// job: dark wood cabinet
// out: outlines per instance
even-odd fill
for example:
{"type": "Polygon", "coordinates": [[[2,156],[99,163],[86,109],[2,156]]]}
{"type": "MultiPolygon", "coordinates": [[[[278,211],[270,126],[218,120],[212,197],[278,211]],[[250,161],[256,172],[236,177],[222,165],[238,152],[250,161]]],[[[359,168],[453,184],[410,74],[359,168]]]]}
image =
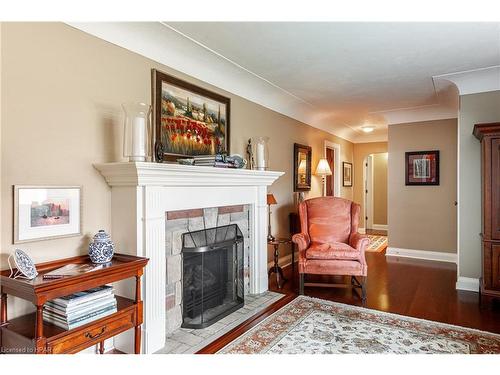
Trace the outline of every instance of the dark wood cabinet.
{"type": "Polygon", "coordinates": [[[494,297],[500,297],[500,123],[491,123],[487,124],[479,124],[475,125],[473,135],[481,141],[482,205],[482,267],[481,294],[485,296],[494,297]]]}

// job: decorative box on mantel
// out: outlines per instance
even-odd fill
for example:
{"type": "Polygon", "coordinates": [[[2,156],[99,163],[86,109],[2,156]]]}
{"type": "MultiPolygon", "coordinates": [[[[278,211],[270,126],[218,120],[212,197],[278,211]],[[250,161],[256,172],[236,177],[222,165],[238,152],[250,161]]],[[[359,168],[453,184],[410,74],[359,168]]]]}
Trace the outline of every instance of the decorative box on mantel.
{"type": "MultiPolygon", "coordinates": [[[[165,263],[166,265],[165,234],[166,212],[238,205],[248,205],[250,209],[249,281],[251,294],[262,293],[268,289],[267,265],[267,209],[266,200],[267,188],[285,172],[229,169],[140,162],[127,163],[108,163],[95,165],[112,189],[112,236],[120,253],[148,257],[150,261],[145,271],[143,287],[144,312],[143,337],[143,353],[152,353],[164,347],[166,336],[166,313],[165,308],[166,281],[165,263]]],[[[126,352],[132,351],[127,337],[117,336],[115,340],[115,347],[126,352]]],[[[125,283],[116,286],[117,291],[123,295],[133,292],[133,288],[125,283]]]]}

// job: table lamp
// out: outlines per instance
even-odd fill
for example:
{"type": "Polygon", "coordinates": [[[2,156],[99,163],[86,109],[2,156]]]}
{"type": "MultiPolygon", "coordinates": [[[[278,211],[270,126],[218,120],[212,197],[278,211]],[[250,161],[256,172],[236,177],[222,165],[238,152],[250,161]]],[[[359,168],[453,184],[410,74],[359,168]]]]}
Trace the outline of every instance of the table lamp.
{"type": "Polygon", "coordinates": [[[278,203],[277,202],[273,194],[267,194],[268,215],[268,233],[267,240],[269,241],[273,241],[276,239],[275,238],[271,233],[271,205],[275,205],[278,203]]]}
{"type": "Polygon", "coordinates": [[[322,180],[322,184],[323,194],[321,195],[325,196],[325,176],[330,175],[332,175],[332,172],[326,158],[321,158],[318,164],[316,169],[315,174],[321,176],[322,180]]]}

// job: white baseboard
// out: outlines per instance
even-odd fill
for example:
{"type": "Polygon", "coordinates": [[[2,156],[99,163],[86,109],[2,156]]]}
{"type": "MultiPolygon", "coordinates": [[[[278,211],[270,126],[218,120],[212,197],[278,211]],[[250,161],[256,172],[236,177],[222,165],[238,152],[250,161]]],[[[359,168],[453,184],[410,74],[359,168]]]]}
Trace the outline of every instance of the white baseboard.
{"type": "Polygon", "coordinates": [[[376,230],[383,230],[387,231],[388,229],[388,225],[378,224],[373,224],[371,229],[376,230]]]}
{"type": "Polygon", "coordinates": [[[358,228],[358,232],[361,234],[366,234],[366,228],[362,227],[364,228],[358,228]]]}
{"type": "Polygon", "coordinates": [[[386,251],[386,256],[392,256],[412,258],[417,259],[446,262],[457,263],[457,253],[451,253],[431,251],[398,248],[388,247],[386,251]]]}
{"type": "Polygon", "coordinates": [[[475,292],[479,292],[480,287],[479,280],[478,278],[474,278],[464,277],[459,276],[456,283],[456,289],[458,290],[462,290],[475,292]]]}

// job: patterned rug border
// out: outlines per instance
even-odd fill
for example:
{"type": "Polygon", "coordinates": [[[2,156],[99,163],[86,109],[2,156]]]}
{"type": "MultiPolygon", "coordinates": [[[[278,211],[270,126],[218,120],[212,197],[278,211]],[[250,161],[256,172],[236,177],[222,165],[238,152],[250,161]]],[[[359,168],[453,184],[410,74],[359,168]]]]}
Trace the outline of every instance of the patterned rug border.
{"type": "Polygon", "coordinates": [[[371,253],[377,253],[381,252],[387,248],[388,246],[388,236],[384,235],[367,235],[370,239],[370,243],[368,247],[367,247],[365,251],[371,253]],[[383,237],[384,238],[383,243],[384,241],[384,244],[380,244],[376,249],[371,249],[372,242],[372,238],[374,237],[379,238],[379,237],[383,237]]]}
{"type": "MultiPolygon", "coordinates": [[[[407,316],[395,313],[382,311],[369,308],[341,303],[303,295],[299,295],[291,301],[276,311],[254,326],[249,330],[219,350],[216,354],[223,354],[225,349],[236,344],[244,339],[285,309],[290,307],[293,304],[300,303],[301,300],[317,302],[345,309],[354,312],[359,311],[369,313],[378,316],[386,316],[399,319],[410,322],[422,323],[429,324],[447,329],[451,329],[465,333],[473,333],[480,335],[487,336],[491,338],[500,340],[500,334],[481,330],[474,328],[470,328],[426,319],[407,316]]],[[[299,319],[292,325],[289,327],[294,327],[311,315],[312,312],[305,315],[299,319]]],[[[278,341],[289,333],[292,329],[288,329],[277,337],[273,342],[274,343],[278,341]]],[[[270,350],[267,347],[265,351],[270,350]]],[[[262,353],[254,353],[258,355],[262,353]]]]}

